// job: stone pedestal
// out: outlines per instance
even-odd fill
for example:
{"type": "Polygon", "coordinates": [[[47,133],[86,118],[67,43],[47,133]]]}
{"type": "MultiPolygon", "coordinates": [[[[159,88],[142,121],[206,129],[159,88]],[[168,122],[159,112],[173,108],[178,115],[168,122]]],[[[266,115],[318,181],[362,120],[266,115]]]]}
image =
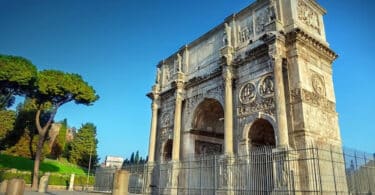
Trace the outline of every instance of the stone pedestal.
{"type": "Polygon", "coordinates": [[[71,174],[69,185],[69,186],[68,190],[71,191],[75,190],[74,189],[74,182],[75,174],[71,174]]]}
{"type": "Polygon", "coordinates": [[[0,193],[5,193],[7,189],[8,181],[9,180],[3,180],[0,185],[0,193]]]}
{"type": "Polygon", "coordinates": [[[295,150],[291,150],[287,148],[276,148],[272,150],[273,158],[273,180],[274,187],[273,192],[277,194],[278,193],[282,193],[287,191],[291,191],[295,188],[293,181],[295,175],[297,175],[296,173],[298,165],[298,155],[296,151],[295,150]]]}
{"type": "Polygon", "coordinates": [[[115,173],[113,183],[112,195],[128,195],[129,175],[130,176],[129,172],[125,170],[117,170],[115,173]]]}
{"type": "Polygon", "coordinates": [[[47,192],[48,185],[50,173],[47,173],[41,177],[39,184],[38,192],[43,192],[41,193],[47,192]]]}
{"type": "Polygon", "coordinates": [[[24,193],[25,185],[25,181],[22,179],[13,179],[8,182],[7,189],[5,194],[8,195],[23,195],[24,193]]]}

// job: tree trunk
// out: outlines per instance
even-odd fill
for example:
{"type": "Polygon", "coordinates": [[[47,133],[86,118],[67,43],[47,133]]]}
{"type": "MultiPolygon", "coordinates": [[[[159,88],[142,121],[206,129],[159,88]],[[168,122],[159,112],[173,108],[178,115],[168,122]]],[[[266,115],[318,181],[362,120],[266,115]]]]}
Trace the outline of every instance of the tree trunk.
{"type": "Polygon", "coordinates": [[[40,162],[41,157],[43,148],[44,141],[46,136],[39,134],[39,139],[36,151],[34,162],[33,174],[32,187],[33,190],[37,190],[38,188],[38,182],[39,178],[38,177],[40,162]]]}
{"type": "Polygon", "coordinates": [[[41,157],[43,148],[43,146],[46,136],[48,136],[49,129],[52,122],[59,106],[61,104],[58,104],[54,109],[49,118],[46,124],[42,127],[40,123],[40,116],[42,112],[42,108],[40,106],[38,109],[36,113],[35,120],[37,131],[38,129],[39,138],[34,161],[34,165],[32,183],[32,189],[37,191],[38,187],[38,177],[40,162],[41,157]]]}

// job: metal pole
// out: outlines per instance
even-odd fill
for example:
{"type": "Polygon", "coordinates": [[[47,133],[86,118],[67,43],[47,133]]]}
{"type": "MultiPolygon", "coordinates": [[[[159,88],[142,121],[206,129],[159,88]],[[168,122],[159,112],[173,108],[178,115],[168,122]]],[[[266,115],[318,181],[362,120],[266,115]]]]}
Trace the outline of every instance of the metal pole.
{"type": "Polygon", "coordinates": [[[365,160],[364,168],[367,175],[367,180],[369,188],[368,191],[369,192],[371,193],[371,187],[369,173],[368,174],[369,167],[366,167],[370,165],[367,165],[366,153],[364,153],[364,162],[365,160]]]}
{"type": "Polygon", "coordinates": [[[88,191],[89,176],[91,167],[91,163],[92,153],[93,144],[91,142],[90,148],[89,163],[89,165],[87,175],[86,187],[86,191],[88,191]]]}
{"type": "Polygon", "coordinates": [[[330,147],[331,160],[332,166],[333,176],[334,182],[335,194],[337,195],[337,187],[336,184],[337,186],[336,182],[335,167],[334,169],[335,165],[334,167],[334,161],[332,153],[332,144],[330,147]]]}

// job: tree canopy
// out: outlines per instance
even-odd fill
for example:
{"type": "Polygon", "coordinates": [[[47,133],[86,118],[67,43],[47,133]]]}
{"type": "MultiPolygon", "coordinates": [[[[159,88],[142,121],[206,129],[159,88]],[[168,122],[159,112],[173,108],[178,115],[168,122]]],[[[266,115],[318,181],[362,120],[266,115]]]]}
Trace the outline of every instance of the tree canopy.
{"type": "Polygon", "coordinates": [[[68,102],[73,101],[78,104],[90,105],[94,102],[99,98],[92,86],[88,85],[88,83],[84,81],[80,75],[72,73],[66,73],[61,71],[53,70],[45,70],[38,73],[36,84],[37,90],[33,94],[40,103],[50,103],[55,106],[59,106],[63,104],[68,102]]]}
{"type": "Polygon", "coordinates": [[[35,124],[38,134],[38,140],[35,153],[33,180],[32,188],[37,190],[38,182],[38,176],[40,160],[42,154],[44,142],[48,136],[48,132],[54,119],[59,107],[68,102],[74,102],[78,104],[90,105],[99,98],[94,89],[94,88],[84,81],[80,75],[72,73],[66,73],[62,71],[54,70],[44,70],[38,72],[35,66],[28,60],[21,57],[5,55],[0,55],[0,109],[3,109],[11,105],[14,100],[14,95],[22,95],[30,99],[35,100],[36,105],[34,118],[35,120],[35,124]]]}
{"type": "Polygon", "coordinates": [[[28,60],[24,58],[16,56],[4,55],[0,55],[0,108],[3,109],[11,105],[14,101],[14,95],[23,95],[27,93],[34,84],[37,74],[37,70],[35,66],[28,60]]]}
{"type": "Polygon", "coordinates": [[[97,147],[98,141],[96,138],[96,126],[92,123],[87,123],[82,125],[82,126],[78,131],[72,143],[71,148],[69,160],[71,162],[82,166],[87,167],[89,166],[89,162],[90,156],[91,154],[91,165],[95,166],[98,162],[99,161],[97,153],[97,147]]]}

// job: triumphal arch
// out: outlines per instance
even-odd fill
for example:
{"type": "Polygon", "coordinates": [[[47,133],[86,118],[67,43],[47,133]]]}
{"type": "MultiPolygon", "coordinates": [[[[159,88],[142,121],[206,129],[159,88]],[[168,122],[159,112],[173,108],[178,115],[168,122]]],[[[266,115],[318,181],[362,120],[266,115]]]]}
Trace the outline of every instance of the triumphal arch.
{"type": "MultiPolygon", "coordinates": [[[[325,35],[323,16],[326,12],[315,0],[258,0],[242,10],[228,17],[220,24],[189,44],[185,45],[157,65],[156,81],[148,95],[152,101],[152,115],[149,148],[149,163],[172,163],[177,166],[186,161],[204,156],[214,155],[226,157],[248,156],[255,147],[271,147],[273,151],[286,151],[290,149],[305,148],[312,145],[317,146],[328,145],[341,147],[341,141],[336,110],[332,74],[332,63],[337,56],[330,48],[325,35]]],[[[295,173],[306,173],[308,178],[312,168],[306,163],[297,162],[293,165],[295,173]]],[[[177,182],[182,182],[181,173],[173,170],[170,186],[177,182]]],[[[289,159],[308,155],[307,153],[287,154],[289,159]]],[[[301,180],[299,185],[314,185],[307,179],[301,180]]],[[[319,171],[333,169],[321,163],[319,171]]],[[[236,180],[227,181],[233,186],[236,180]]],[[[343,171],[341,167],[337,167],[338,172],[343,171]]],[[[273,178],[280,177],[273,172],[273,178]]],[[[282,173],[285,165],[280,165],[282,173]]]]}

